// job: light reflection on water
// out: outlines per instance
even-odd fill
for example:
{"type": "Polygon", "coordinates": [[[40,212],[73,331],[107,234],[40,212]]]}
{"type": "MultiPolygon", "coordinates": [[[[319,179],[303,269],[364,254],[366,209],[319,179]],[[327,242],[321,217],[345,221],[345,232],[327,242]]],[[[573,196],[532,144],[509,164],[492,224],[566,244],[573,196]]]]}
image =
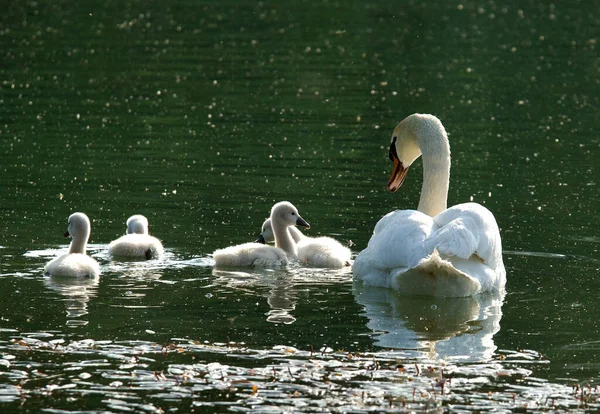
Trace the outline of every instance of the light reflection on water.
{"type": "Polygon", "coordinates": [[[486,411],[494,404],[508,410],[522,409],[535,410],[600,408],[598,388],[579,389],[547,382],[531,376],[531,371],[519,365],[547,363],[533,351],[509,352],[503,358],[467,364],[420,359],[412,360],[403,353],[396,351],[356,354],[328,349],[308,351],[282,345],[263,350],[251,349],[240,343],[209,343],[173,337],[171,345],[159,345],[144,341],[96,341],[88,339],[66,342],[46,333],[40,340],[33,332],[27,336],[14,335],[10,343],[0,345],[5,376],[21,385],[3,384],[0,394],[5,402],[51,396],[58,406],[79,405],[102,393],[101,405],[107,409],[139,410],[144,408],[153,411],[172,408],[185,409],[202,406],[247,408],[308,411],[320,409],[360,412],[376,410],[424,411],[441,410],[442,404],[449,404],[457,409],[480,409],[486,411]],[[26,357],[29,352],[43,353],[49,358],[65,355],[70,357],[59,365],[36,365],[29,367],[26,357]],[[149,397],[142,404],[138,398],[140,392],[149,397]]]}

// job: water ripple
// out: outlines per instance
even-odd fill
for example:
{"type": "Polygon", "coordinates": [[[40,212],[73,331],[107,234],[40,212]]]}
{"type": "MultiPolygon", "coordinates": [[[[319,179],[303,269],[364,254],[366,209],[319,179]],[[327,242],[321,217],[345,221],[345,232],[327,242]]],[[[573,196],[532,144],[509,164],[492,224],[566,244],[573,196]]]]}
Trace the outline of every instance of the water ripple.
{"type": "Polygon", "coordinates": [[[2,374],[12,384],[4,384],[0,391],[0,401],[26,403],[42,396],[53,395],[53,410],[67,409],[69,401],[100,396],[106,410],[133,411],[154,411],[181,408],[229,406],[234,411],[251,409],[308,412],[333,410],[342,412],[403,411],[409,410],[419,412],[444,409],[489,411],[493,409],[515,410],[600,409],[598,387],[582,386],[573,387],[536,378],[527,366],[548,363],[542,356],[533,351],[503,351],[487,362],[459,365],[445,360],[418,360],[407,358],[400,351],[353,353],[323,348],[319,350],[304,350],[284,345],[275,346],[269,349],[251,349],[240,343],[213,343],[177,338],[170,344],[162,345],[146,341],[96,341],[89,339],[66,342],[54,342],[38,339],[38,334],[32,333],[1,345],[3,355],[2,374]],[[57,364],[31,364],[30,357],[40,353],[51,359],[66,358],[64,362],[57,364]]]}

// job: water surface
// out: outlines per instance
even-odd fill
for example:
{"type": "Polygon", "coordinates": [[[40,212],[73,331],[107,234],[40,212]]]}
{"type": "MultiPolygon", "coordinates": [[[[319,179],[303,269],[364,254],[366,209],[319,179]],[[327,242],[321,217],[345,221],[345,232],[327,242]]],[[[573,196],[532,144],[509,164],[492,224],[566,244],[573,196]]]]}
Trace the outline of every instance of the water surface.
{"type": "Polygon", "coordinates": [[[4,410],[173,411],[269,410],[280,411],[597,411],[600,350],[597,293],[600,289],[597,223],[599,140],[596,133],[599,70],[597,2],[572,2],[567,5],[499,2],[476,3],[298,2],[81,2],[9,2],[0,19],[0,314],[0,400],[4,410]],[[353,284],[350,270],[305,269],[296,265],[281,271],[214,271],[210,254],[217,248],[253,240],[274,202],[292,201],[312,227],[308,235],[328,235],[350,244],[355,255],[366,246],[376,221],[391,209],[416,207],[421,184],[421,164],[418,160],[398,194],[384,191],[390,167],[387,156],[390,134],[395,124],[412,112],[435,113],[448,129],[453,157],[449,204],[475,200],[492,210],[501,228],[508,282],[506,295],[458,299],[401,298],[389,291],[353,284]],[[98,281],[44,278],[43,265],[66,248],[66,219],[73,211],[83,211],[92,219],[90,254],[100,262],[103,275],[98,281]],[[163,241],[168,251],[159,261],[115,262],[106,254],[107,243],[124,233],[126,218],[135,213],[147,215],[152,233],[163,241]]]}

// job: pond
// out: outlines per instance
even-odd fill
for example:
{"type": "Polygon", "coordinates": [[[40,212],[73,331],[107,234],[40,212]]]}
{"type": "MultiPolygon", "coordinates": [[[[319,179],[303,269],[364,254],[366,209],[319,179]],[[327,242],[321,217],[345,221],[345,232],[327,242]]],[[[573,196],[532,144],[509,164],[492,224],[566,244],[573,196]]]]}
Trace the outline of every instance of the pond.
{"type": "Polygon", "coordinates": [[[550,4],[498,2],[337,2],[331,1],[265,2],[71,2],[42,0],[10,3],[0,18],[0,403],[3,412],[212,412],[219,411],[326,412],[434,411],[438,412],[591,411],[600,409],[599,235],[597,230],[600,139],[596,133],[600,67],[597,50],[600,17],[589,12],[597,2],[550,4]],[[415,111],[439,116],[449,133],[452,157],[449,205],[475,200],[492,210],[500,227],[507,273],[506,294],[454,299],[407,297],[352,281],[352,269],[330,270],[293,265],[280,270],[215,269],[212,254],[215,249],[254,240],[274,203],[288,199],[311,225],[308,236],[329,235],[350,246],[354,257],[366,246],[376,222],[390,210],[416,208],[422,183],[422,161],[416,161],[400,191],[391,195],[385,186],[392,167],[387,156],[392,130],[399,121],[415,111]],[[63,236],[70,213],[84,211],[93,223],[88,251],[101,265],[99,280],[70,280],[43,276],[44,264],[68,248],[63,236]],[[119,262],[107,254],[108,243],[125,233],[125,222],[132,214],[144,214],[167,250],[159,260],[119,262]]]}

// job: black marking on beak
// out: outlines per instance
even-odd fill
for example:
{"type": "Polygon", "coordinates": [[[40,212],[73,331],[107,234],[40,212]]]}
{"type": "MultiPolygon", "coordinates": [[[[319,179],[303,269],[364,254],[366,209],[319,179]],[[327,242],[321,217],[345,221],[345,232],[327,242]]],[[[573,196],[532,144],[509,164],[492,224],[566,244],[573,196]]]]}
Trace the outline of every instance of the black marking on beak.
{"type": "Polygon", "coordinates": [[[303,218],[298,215],[298,217],[296,223],[297,226],[302,226],[307,228],[308,229],[310,228],[310,224],[303,219],[303,218]]]}
{"type": "Polygon", "coordinates": [[[397,151],[396,149],[396,145],[397,137],[393,136],[389,151],[389,157],[391,161],[394,161],[394,157],[396,159],[398,159],[397,151]]]}

